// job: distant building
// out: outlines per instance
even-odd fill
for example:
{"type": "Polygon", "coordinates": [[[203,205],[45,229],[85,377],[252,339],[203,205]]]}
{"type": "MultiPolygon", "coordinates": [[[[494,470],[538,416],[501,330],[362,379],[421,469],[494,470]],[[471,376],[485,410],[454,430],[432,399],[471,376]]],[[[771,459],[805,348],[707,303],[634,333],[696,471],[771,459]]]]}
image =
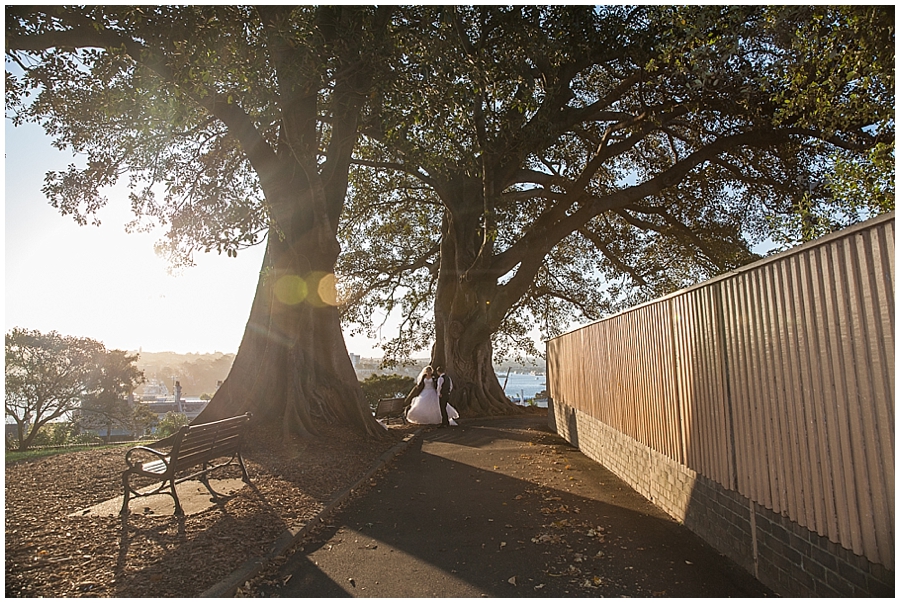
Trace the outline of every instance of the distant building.
{"type": "MultiPolygon", "coordinates": [[[[172,397],[168,393],[168,389],[164,383],[158,382],[149,383],[145,388],[139,400],[135,400],[132,396],[129,403],[136,404],[141,404],[156,415],[159,421],[168,413],[173,412],[184,414],[192,422],[208,404],[208,400],[196,399],[182,399],[180,382],[175,381],[175,393],[172,397]]],[[[125,429],[117,427],[110,430],[110,436],[115,440],[129,439],[133,436],[125,429]]],[[[106,436],[106,428],[87,428],[85,432],[94,433],[100,436],[106,436]]]]}
{"type": "Polygon", "coordinates": [[[151,401],[147,400],[146,392],[141,402],[161,419],[169,412],[175,412],[185,414],[188,419],[192,421],[199,415],[209,402],[208,400],[196,399],[183,399],[181,395],[182,391],[179,381],[175,381],[175,395],[171,397],[159,397],[151,401]]]}
{"type": "Polygon", "coordinates": [[[144,387],[141,397],[141,402],[151,402],[165,400],[169,395],[169,391],[166,385],[161,381],[149,381],[144,387]]]}

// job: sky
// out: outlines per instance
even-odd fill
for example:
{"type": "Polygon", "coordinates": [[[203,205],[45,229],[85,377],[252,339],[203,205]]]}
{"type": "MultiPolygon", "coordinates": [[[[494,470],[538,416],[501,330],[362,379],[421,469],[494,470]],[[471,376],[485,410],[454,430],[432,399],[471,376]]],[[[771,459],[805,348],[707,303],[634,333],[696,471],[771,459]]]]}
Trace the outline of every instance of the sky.
{"type": "MultiPolygon", "coordinates": [[[[108,205],[98,215],[102,224],[81,226],[52,208],[41,191],[46,171],[64,169],[76,160],[73,155],[54,149],[40,127],[32,124],[16,127],[5,119],[5,220],[5,332],[17,327],[99,340],[109,349],[152,352],[201,353],[236,353],[244,332],[262,261],[264,244],[239,253],[236,259],[214,253],[195,256],[196,266],[173,276],[165,259],[156,255],[152,245],[162,237],[162,232],[126,234],[125,225],[131,218],[127,187],[121,185],[107,191],[108,205]]],[[[346,337],[348,351],[365,357],[381,357],[376,341],[358,337],[346,337]]]]}

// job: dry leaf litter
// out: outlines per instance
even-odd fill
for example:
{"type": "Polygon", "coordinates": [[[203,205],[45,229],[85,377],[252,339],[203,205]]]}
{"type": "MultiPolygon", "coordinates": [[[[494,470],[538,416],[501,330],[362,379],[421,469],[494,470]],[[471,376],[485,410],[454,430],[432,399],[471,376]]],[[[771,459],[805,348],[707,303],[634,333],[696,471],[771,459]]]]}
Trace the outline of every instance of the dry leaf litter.
{"type": "MultiPolygon", "coordinates": [[[[288,443],[275,442],[263,433],[252,433],[243,453],[255,490],[245,486],[223,504],[183,519],[172,516],[148,516],[140,513],[140,500],[133,503],[132,512],[124,523],[119,517],[72,517],[68,515],[122,494],[121,476],[127,447],[85,451],[7,465],[5,507],[6,597],[196,597],[232,572],[248,559],[264,555],[285,529],[301,526],[316,516],[334,497],[354,484],[372,468],[378,458],[414,430],[414,426],[392,425],[386,439],[374,440],[335,426],[323,427],[320,437],[294,440],[288,443]]],[[[240,477],[239,469],[229,466],[212,477],[240,477]]]]}

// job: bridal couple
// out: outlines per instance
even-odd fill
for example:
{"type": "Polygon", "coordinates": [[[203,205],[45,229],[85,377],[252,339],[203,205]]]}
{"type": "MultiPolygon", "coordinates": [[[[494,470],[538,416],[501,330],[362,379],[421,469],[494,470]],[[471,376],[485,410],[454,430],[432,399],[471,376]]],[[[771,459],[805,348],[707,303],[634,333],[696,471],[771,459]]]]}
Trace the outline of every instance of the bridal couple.
{"type": "Polygon", "coordinates": [[[414,424],[437,425],[444,427],[457,424],[456,420],[460,416],[455,408],[449,404],[450,395],[453,386],[450,377],[439,367],[435,370],[430,366],[426,366],[416,380],[416,385],[407,398],[412,397],[406,416],[407,421],[414,424]]]}

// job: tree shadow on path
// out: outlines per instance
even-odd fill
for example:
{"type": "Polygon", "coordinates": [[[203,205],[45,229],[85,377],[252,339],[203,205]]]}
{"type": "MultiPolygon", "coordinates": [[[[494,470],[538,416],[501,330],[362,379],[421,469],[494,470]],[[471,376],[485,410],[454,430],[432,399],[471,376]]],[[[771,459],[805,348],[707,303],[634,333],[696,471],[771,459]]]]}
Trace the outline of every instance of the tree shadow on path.
{"type": "Polygon", "coordinates": [[[370,490],[326,520],[328,524],[310,536],[282,567],[262,580],[258,596],[326,597],[343,596],[411,597],[692,596],[771,596],[771,592],[611,474],[541,426],[512,430],[501,421],[485,421],[458,429],[427,431],[370,490]]]}

